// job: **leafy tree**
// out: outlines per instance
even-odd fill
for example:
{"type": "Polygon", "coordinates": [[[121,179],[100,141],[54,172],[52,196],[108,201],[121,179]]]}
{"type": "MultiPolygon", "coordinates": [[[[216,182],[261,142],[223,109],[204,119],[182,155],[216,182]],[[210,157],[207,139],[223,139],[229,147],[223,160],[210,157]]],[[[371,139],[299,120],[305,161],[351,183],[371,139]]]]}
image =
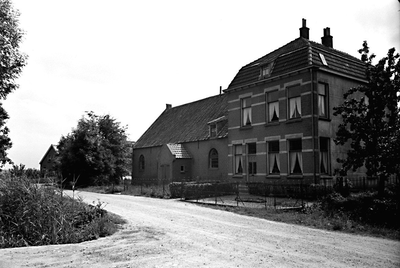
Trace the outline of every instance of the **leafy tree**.
{"type": "Polygon", "coordinates": [[[57,160],[62,176],[71,182],[75,178],[79,177],[78,184],[83,185],[111,183],[118,183],[121,177],[128,174],[127,163],[130,159],[130,144],[127,140],[126,127],[121,127],[119,123],[113,118],[108,115],[102,116],[95,115],[93,112],[87,112],[85,116],[80,119],[77,126],[71,133],[66,136],[61,137],[58,146],[58,153],[57,160]]]}
{"type": "Polygon", "coordinates": [[[19,27],[19,23],[18,19],[20,14],[13,7],[10,0],[0,0],[0,167],[7,163],[13,163],[7,156],[7,151],[12,145],[10,138],[8,136],[9,130],[5,125],[5,121],[10,118],[2,106],[2,101],[6,99],[7,95],[19,87],[18,86],[15,81],[19,76],[26,63],[27,56],[19,51],[19,45],[23,36],[23,32],[19,27]]]}
{"type": "Polygon", "coordinates": [[[388,51],[387,56],[381,59],[376,65],[372,64],[375,55],[369,55],[369,48],[366,40],[360,50],[361,59],[366,65],[366,73],[367,83],[351,89],[344,94],[344,104],[334,108],[334,115],[341,116],[343,121],[339,126],[336,136],[335,144],[343,145],[350,141],[350,148],[345,159],[338,159],[342,166],[338,173],[343,176],[351,169],[354,171],[360,167],[365,166],[367,170],[367,176],[379,177],[379,192],[383,193],[385,181],[387,177],[393,174],[399,175],[400,171],[400,112],[399,108],[400,98],[400,67],[399,54],[395,53],[394,47],[388,51]]]}

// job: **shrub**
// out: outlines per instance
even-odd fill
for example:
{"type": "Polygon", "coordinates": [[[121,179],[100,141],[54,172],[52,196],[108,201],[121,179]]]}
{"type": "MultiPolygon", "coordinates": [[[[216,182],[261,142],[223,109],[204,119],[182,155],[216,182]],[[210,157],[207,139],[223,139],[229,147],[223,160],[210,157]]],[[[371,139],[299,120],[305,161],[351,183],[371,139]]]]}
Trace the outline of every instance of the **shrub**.
{"type": "Polygon", "coordinates": [[[204,182],[200,183],[194,182],[174,182],[169,184],[170,191],[171,195],[171,198],[179,198],[179,197],[187,199],[197,199],[210,197],[221,196],[236,193],[236,184],[229,183],[216,181],[211,182],[204,182]]]}
{"type": "Polygon", "coordinates": [[[94,206],[89,206],[80,200],[75,200],[65,195],[61,195],[60,191],[53,187],[42,187],[32,183],[25,177],[12,177],[0,173],[0,248],[10,247],[31,246],[55,244],[72,243],[93,239],[104,233],[102,222],[106,222],[110,220],[105,210],[101,208],[102,204],[100,203],[94,206]]]}
{"type": "Polygon", "coordinates": [[[400,220],[399,222],[400,215],[398,207],[398,195],[380,197],[376,192],[365,192],[363,193],[355,194],[345,197],[338,193],[334,193],[328,196],[323,200],[322,205],[327,214],[332,215],[339,213],[345,213],[353,220],[362,223],[366,223],[372,225],[398,229],[400,225],[400,220]]]}

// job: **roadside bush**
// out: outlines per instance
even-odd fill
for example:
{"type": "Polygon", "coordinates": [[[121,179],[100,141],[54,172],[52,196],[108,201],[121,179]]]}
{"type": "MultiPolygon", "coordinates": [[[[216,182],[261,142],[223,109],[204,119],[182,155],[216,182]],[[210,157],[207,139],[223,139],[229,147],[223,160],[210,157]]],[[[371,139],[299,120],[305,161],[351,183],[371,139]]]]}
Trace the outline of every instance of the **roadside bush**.
{"type": "Polygon", "coordinates": [[[236,189],[235,184],[222,182],[205,182],[201,183],[193,182],[173,182],[169,184],[170,191],[171,195],[171,198],[180,198],[182,197],[186,199],[196,199],[227,195],[236,193],[236,189]]]}
{"type": "MultiPolygon", "coordinates": [[[[108,232],[103,227],[112,220],[101,207],[101,203],[94,206],[89,206],[80,200],[75,200],[67,196],[62,195],[60,191],[53,187],[42,187],[33,183],[25,177],[11,177],[0,173],[0,248],[57,244],[72,243],[81,242],[103,236],[108,232]]],[[[110,233],[115,230],[110,229],[110,233]]]]}
{"type": "Polygon", "coordinates": [[[332,216],[338,213],[344,213],[349,216],[349,218],[357,222],[371,224],[369,225],[398,229],[400,228],[400,219],[398,195],[391,193],[384,196],[380,196],[375,192],[363,192],[365,193],[354,194],[344,197],[338,193],[334,193],[328,196],[323,200],[322,205],[323,209],[328,215],[332,216]]]}

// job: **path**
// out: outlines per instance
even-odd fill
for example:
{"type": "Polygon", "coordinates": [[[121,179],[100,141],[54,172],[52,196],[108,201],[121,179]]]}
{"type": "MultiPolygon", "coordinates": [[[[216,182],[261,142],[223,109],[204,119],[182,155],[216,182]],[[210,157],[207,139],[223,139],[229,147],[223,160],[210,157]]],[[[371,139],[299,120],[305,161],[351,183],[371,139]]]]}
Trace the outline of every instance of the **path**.
{"type": "Polygon", "coordinates": [[[106,195],[83,192],[78,193],[88,202],[100,200],[107,204],[105,208],[112,212],[123,216],[128,222],[121,231],[112,236],[78,244],[32,247],[0,250],[0,267],[170,267],[400,267],[400,242],[384,239],[366,237],[314,229],[239,215],[224,211],[207,208],[176,200],[165,200],[119,195],[106,195]]]}

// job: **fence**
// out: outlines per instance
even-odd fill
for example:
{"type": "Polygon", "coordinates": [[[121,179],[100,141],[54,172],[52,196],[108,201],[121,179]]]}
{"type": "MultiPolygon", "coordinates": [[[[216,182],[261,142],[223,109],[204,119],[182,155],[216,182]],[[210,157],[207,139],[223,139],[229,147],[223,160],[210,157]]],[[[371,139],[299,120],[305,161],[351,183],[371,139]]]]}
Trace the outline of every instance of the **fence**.
{"type": "MultiPolygon", "coordinates": [[[[379,183],[379,178],[377,177],[339,177],[337,178],[336,178],[334,186],[336,191],[360,192],[367,191],[374,191],[378,189],[379,183]]],[[[385,181],[385,186],[395,185],[399,185],[399,177],[397,176],[389,176],[385,181]]]]}
{"type": "MultiPolygon", "coordinates": [[[[235,206],[275,208],[292,208],[303,207],[324,196],[336,190],[345,188],[354,192],[370,190],[376,190],[378,183],[378,178],[360,177],[355,178],[343,178],[331,179],[329,183],[315,184],[304,184],[301,180],[294,183],[276,180],[272,181],[241,183],[229,181],[217,180],[203,181],[194,181],[168,182],[160,180],[135,180],[133,186],[129,180],[124,185],[124,190],[130,194],[164,198],[179,198],[186,201],[220,205],[235,206]]],[[[387,184],[399,184],[399,180],[396,176],[387,179],[387,184]]]]}

